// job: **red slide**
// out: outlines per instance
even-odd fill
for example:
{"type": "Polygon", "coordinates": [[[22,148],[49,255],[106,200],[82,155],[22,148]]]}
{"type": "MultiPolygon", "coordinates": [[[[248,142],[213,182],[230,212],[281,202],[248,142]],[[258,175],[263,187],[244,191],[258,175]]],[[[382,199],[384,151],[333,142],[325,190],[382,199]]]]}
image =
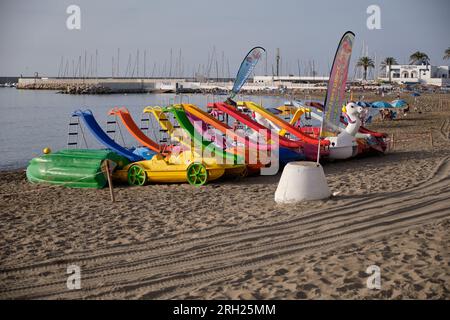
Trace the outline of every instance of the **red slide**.
{"type": "Polygon", "coordinates": [[[108,115],[118,115],[121,120],[127,129],[133,136],[137,140],[144,146],[158,153],[163,149],[159,144],[152,140],[141,131],[132,118],[128,110],[124,107],[120,108],[116,107],[109,111],[108,115]]]}
{"type": "MultiPolygon", "coordinates": [[[[270,140],[271,134],[271,130],[263,126],[247,115],[241,112],[235,107],[222,102],[208,104],[208,107],[219,110],[231,116],[240,122],[259,133],[264,133],[264,137],[266,140],[270,140]]],[[[299,140],[295,141],[279,135],[279,144],[284,147],[291,148],[297,148],[303,146],[304,142],[299,140]]]]}
{"type": "Polygon", "coordinates": [[[270,121],[275,125],[282,129],[284,129],[291,134],[295,136],[307,144],[314,146],[319,144],[319,142],[321,146],[326,146],[331,143],[327,140],[319,140],[306,134],[299,129],[287,122],[283,120],[263,107],[258,105],[253,102],[249,101],[243,101],[242,105],[253,111],[258,113],[263,117],[270,121]]]}
{"type": "Polygon", "coordinates": [[[212,126],[224,134],[230,135],[230,138],[245,144],[246,148],[251,147],[249,148],[254,148],[258,150],[270,150],[272,146],[264,143],[260,144],[253,141],[247,137],[236,133],[227,124],[223,123],[210,115],[206,112],[191,104],[180,104],[186,112],[194,116],[204,122],[212,126]]]}

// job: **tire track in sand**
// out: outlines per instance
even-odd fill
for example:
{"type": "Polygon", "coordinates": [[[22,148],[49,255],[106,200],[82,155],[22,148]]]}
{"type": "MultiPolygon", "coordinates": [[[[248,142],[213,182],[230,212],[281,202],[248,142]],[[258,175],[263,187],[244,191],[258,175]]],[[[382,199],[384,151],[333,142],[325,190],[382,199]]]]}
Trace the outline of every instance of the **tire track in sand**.
{"type": "Polygon", "coordinates": [[[288,258],[330,248],[334,248],[364,240],[385,236],[419,224],[450,217],[450,209],[447,203],[450,195],[450,163],[446,157],[436,169],[433,176],[420,185],[401,191],[386,194],[374,195],[364,199],[350,199],[343,205],[338,208],[317,210],[306,215],[265,226],[251,226],[228,230],[222,228],[215,233],[209,230],[204,233],[200,230],[196,239],[189,238],[173,243],[139,244],[135,250],[133,246],[114,248],[98,253],[93,252],[79,253],[66,259],[74,263],[79,259],[82,270],[82,291],[70,291],[66,289],[65,263],[50,260],[39,264],[29,264],[0,271],[0,296],[6,298],[80,298],[110,298],[130,296],[140,296],[150,298],[169,298],[198,286],[288,258]]]}
{"type": "Polygon", "coordinates": [[[450,119],[444,119],[442,124],[440,128],[440,132],[439,132],[442,137],[446,140],[450,140],[450,119]]]}

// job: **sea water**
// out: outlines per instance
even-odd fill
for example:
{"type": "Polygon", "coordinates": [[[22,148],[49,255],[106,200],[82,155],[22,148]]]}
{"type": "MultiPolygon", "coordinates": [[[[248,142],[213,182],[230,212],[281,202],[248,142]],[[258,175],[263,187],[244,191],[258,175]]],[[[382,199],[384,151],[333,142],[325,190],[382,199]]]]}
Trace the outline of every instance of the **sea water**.
{"type": "MultiPolygon", "coordinates": [[[[173,103],[193,103],[205,109],[208,102],[225,100],[227,96],[218,96],[194,94],[188,95],[162,94],[122,94],[100,95],[73,95],[59,94],[55,91],[39,90],[20,90],[13,88],[0,88],[0,170],[6,170],[26,167],[31,158],[41,155],[43,147],[49,147],[53,150],[58,150],[67,147],[67,138],[68,126],[72,112],[78,109],[91,109],[100,125],[105,129],[108,118],[107,113],[111,108],[116,106],[128,108],[135,121],[139,125],[144,106],[167,105],[173,103]]],[[[245,96],[241,98],[263,104],[266,107],[277,107],[285,102],[287,97],[277,97],[245,96]]],[[[121,136],[116,136],[117,142],[127,147],[136,146],[136,142],[128,132],[123,127],[121,136]]],[[[85,135],[89,148],[102,148],[89,133],[85,131],[85,135]]],[[[83,146],[81,142],[81,137],[78,142],[83,146]]]]}

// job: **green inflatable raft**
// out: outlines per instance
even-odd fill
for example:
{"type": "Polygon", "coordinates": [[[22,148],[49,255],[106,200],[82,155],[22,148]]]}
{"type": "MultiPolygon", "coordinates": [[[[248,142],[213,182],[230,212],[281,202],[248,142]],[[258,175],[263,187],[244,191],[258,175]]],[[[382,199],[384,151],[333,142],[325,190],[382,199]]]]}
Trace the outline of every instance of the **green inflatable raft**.
{"type": "Polygon", "coordinates": [[[32,159],[27,169],[26,174],[28,180],[33,183],[45,183],[61,185],[76,188],[103,188],[107,183],[107,179],[106,175],[102,173],[102,163],[107,159],[113,161],[116,169],[121,168],[129,163],[127,159],[109,150],[95,149],[65,149],[52,153],[43,155],[32,159]]]}

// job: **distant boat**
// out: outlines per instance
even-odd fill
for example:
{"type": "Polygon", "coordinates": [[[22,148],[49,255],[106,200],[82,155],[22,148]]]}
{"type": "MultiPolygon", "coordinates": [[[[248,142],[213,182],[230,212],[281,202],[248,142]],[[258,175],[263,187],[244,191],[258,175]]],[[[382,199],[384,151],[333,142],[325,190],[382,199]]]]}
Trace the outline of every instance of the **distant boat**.
{"type": "Polygon", "coordinates": [[[229,91],[225,89],[219,88],[213,88],[212,91],[213,94],[216,95],[228,95],[229,93],[229,91]]]}
{"type": "Polygon", "coordinates": [[[220,90],[216,92],[215,91],[215,95],[227,95],[230,93],[226,90],[220,90]]]}

